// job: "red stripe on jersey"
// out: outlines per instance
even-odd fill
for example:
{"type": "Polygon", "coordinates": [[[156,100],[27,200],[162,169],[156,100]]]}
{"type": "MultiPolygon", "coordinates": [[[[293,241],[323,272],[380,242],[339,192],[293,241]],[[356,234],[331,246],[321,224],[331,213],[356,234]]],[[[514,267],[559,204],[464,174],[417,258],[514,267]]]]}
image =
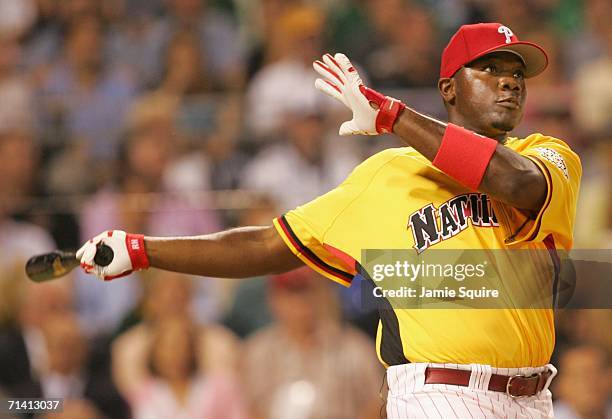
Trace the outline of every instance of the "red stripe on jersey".
{"type": "Polygon", "coordinates": [[[284,216],[278,218],[279,224],[283,231],[294,247],[298,250],[312,263],[324,271],[333,276],[340,278],[342,281],[350,283],[354,276],[347,273],[327,264],[318,257],[308,248],[301,243],[291,228],[284,216]]]}

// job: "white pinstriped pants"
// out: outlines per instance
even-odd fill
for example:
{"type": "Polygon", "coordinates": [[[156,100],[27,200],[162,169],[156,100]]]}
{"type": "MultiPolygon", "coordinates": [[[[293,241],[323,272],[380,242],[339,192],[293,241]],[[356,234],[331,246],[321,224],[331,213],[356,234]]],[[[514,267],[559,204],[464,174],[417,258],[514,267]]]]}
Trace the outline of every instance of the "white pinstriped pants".
{"type": "Polygon", "coordinates": [[[390,367],[386,370],[389,389],[387,401],[387,418],[392,419],[411,419],[415,418],[440,419],[468,419],[472,418],[485,419],[495,418],[504,419],[536,419],[553,418],[552,398],[548,388],[557,371],[554,366],[515,368],[493,368],[487,365],[471,364],[471,365],[414,363],[390,367]],[[508,394],[487,390],[491,374],[510,375],[520,374],[529,375],[543,371],[547,368],[553,372],[542,392],[535,396],[517,399],[512,399],[508,394]],[[425,370],[427,366],[459,369],[472,371],[468,387],[441,384],[424,384],[425,370]]]}

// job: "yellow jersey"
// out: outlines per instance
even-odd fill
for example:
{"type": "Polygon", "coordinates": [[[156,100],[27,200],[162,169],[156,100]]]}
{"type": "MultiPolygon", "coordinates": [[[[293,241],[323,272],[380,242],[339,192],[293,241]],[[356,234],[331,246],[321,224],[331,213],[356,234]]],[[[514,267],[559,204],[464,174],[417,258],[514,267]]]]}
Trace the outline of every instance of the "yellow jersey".
{"type": "MultiPolygon", "coordinates": [[[[516,281],[517,271],[525,283],[553,287],[559,268],[554,248],[569,250],[571,246],[576,204],[582,170],[579,158],[562,140],[534,133],[525,139],[509,138],[504,145],[533,161],[546,177],[547,193],[545,203],[536,216],[489,198],[486,194],[469,190],[442,172],[411,147],[384,150],[364,161],[334,190],[275,219],[273,224],[292,252],[317,272],[347,287],[360,268],[363,249],[412,249],[417,253],[427,252],[431,249],[549,249],[549,257],[536,259],[526,275],[525,268],[501,272],[505,280],[516,281]]],[[[549,361],[554,345],[553,308],[517,308],[498,309],[397,309],[381,310],[377,336],[377,351],[380,361],[386,366],[415,362],[453,363],[464,364],[476,363],[508,368],[544,365],[549,361]]]]}

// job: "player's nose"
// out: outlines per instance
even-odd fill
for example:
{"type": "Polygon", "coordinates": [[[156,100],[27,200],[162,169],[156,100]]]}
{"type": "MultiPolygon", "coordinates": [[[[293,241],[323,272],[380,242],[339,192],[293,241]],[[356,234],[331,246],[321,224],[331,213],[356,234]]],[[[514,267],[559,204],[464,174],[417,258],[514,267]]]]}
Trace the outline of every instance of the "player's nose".
{"type": "Polygon", "coordinates": [[[522,88],[522,87],[518,80],[512,76],[503,76],[498,78],[498,83],[501,90],[509,90],[519,92],[521,92],[522,88]]]}

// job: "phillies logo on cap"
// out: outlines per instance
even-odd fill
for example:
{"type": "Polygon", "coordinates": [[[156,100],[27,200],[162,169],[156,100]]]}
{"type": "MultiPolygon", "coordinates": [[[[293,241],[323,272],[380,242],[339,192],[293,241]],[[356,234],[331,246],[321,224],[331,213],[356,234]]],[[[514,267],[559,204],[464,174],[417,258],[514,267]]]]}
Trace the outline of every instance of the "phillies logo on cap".
{"type": "Polygon", "coordinates": [[[503,26],[503,25],[498,28],[498,33],[506,35],[505,36],[505,41],[506,43],[510,43],[512,40],[512,36],[514,35],[511,29],[506,26],[503,26]]]}

